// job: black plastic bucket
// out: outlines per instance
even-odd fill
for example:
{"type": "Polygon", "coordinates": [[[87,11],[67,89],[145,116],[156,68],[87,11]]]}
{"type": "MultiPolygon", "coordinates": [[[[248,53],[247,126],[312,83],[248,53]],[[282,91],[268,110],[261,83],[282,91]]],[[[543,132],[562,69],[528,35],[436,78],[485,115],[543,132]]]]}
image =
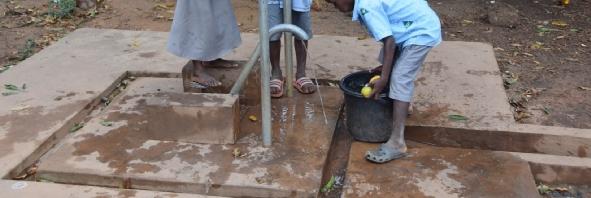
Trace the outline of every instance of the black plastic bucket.
{"type": "Polygon", "coordinates": [[[369,99],[362,96],[360,91],[365,84],[369,81],[371,77],[378,74],[373,74],[368,71],[361,71],[345,76],[340,83],[340,87],[344,93],[345,103],[346,123],[349,131],[353,138],[359,141],[368,142],[384,142],[388,140],[390,136],[392,127],[392,101],[387,95],[389,88],[388,86],[381,92],[379,100],[369,99]]]}

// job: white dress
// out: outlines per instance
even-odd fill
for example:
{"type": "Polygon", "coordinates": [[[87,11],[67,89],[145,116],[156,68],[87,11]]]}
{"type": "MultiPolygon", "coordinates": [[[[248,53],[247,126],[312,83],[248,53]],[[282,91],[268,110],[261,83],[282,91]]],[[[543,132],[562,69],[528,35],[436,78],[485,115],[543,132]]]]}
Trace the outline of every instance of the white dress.
{"type": "Polygon", "coordinates": [[[238,47],[241,42],[240,33],[230,0],[177,0],[175,12],[167,47],[168,51],[177,56],[193,60],[208,61],[214,60],[222,57],[233,49],[238,47]]]}

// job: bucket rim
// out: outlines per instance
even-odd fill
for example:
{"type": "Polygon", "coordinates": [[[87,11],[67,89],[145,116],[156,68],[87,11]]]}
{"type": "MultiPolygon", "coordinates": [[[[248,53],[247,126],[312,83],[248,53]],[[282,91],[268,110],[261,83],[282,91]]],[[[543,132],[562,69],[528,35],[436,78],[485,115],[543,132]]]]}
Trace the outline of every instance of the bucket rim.
{"type": "MultiPolygon", "coordinates": [[[[366,98],[360,94],[362,93],[355,92],[346,86],[344,84],[345,79],[346,79],[354,75],[363,74],[370,74],[372,73],[366,70],[361,70],[363,71],[354,72],[349,74],[342,78],[339,84],[340,89],[345,93],[343,94],[354,96],[360,98],[366,98]]],[[[389,99],[388,94],[384,93],[382,93],[379,95],[381,99],[389,99]]]]}

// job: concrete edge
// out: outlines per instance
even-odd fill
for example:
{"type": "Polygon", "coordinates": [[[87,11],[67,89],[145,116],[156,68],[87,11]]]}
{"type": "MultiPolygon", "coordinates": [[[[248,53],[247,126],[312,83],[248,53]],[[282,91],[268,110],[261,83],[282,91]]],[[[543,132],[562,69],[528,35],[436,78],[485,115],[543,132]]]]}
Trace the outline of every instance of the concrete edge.
{"type": "MultiPolygon", "coordinates": [[[[0,185],[5,186],[3,187],[11,186],[10,192],[3,192],[2,194],[6,195],[6,193],[9,195],[14,194],[20,197],[31,197],[30,194],[35,194],[41,191],[51,190],[53,194],[42,195],[45,197],[97,197],[100,195],[108,196],[108,194],[112,194],[115,196],[151,197],[158,197],[162,196],[171,197],[213,197],[199,194],[191,194],[167,192],[160,192],[143,190],[112,188],[93,186],[84,186],[68,184],[49,183],[43,182],[26,181],[4,180],[0,180],[0,185]]],[[[4,190],[0,189],[0,193],[4,190]]]]}
{"type": "Polygon", "coordinates": [[[184,182],[169,180],[155,180],[148,178],[128,178],[123,175],[107,176],[86,173],[74,172],[64,172],[54,170],[50,171],[41,171],[37,173],[37,180],[44,181],[67,184],[84,185],[112,188],[132,189],[152,191],[163,192],[198,194],[209,195],[207,196],[248,197],[314,197],[317,193],[316,191],[312,192],[302,191],[289,191],[260,187],[251,187],[245,188],[244,186],[224,185],[208,183],[201,184],[184,182]]]}
{"type": "Polygon", "coordinates": [[[437,146],[502,151],[529,153],[549,154],[554,155],[584,157],[591,157],[591,138],[586,129],[578,129],[555,127],[548,127],[532,125],[536,127],[529,128],[527,125],[523,126],[516,125],[520,128],[508,126],[503,129],[473,129],[431,126],[407,126],[407,131],[406,135],[408,139],[418,142],[437,146]]]}
{"type": "Polygon", "coordinates": [[[545,184],[560,184],[583,185],[587,185],[591,184],[591,158],[584,158],[563,156],[547,155],[542,154],[520,153],[511,152],[510,154],[526,161],[530,163],[530,167],[536,181],[537,182],[545,184]]]}

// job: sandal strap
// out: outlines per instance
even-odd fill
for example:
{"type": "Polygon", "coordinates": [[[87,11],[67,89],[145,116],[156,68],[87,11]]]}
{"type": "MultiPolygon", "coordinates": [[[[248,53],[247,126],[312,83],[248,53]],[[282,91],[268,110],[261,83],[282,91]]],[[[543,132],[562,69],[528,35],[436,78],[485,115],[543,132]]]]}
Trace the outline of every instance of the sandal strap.
{"type": "Polygon", "coordinates": [[[272,79],[274,80],[271,80],[269,84],[270,84],[271,87],[281,88],[283,86],[284,82],[282,80],[276,79],[272,79]]]}
{"type": "Polygon", "coordinates": [[[304,85],[309,84],[314,84],[312,80],[310,78],[306,77],[301,77],[303,78],[300,78],[296,80],[296,84],[301,87],[304,85]]]}

